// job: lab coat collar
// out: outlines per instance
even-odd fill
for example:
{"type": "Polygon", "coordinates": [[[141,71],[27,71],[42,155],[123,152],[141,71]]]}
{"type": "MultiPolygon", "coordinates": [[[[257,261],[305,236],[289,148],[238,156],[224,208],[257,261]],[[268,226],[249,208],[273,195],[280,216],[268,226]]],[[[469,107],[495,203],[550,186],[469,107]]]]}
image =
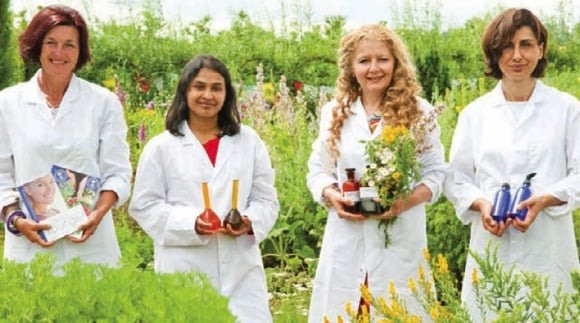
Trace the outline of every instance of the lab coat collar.
{"type": "MultiPolygon", "coordinates": [[[[538,79],[536,79],[536,83],[533,91],[528,102],[535,105],[543,101],[547,98],[547,89],[549,88],[538,79]]],[[[504,105],[507,102],[504,95],[501,86],[503,82],[499,81],[492,91],[491,94],[492,101],[492,105],[495,107],[504,105]]]]}
{"type": "MultiPolygon", "coordinates": [[[[26,84],[27,89],[26,89],[25,93],[32,93],[36,95],[27,95],[24,99],[27,104],[38,104],[45,105],[46,103],[44,96],[37,81],[40,73],[42,72],[40,68],[35,74],[26,84]]],[[[74,73],[73,75],[61,103],[61,107],[65,107],[70,106],[70,103],[72,103],[79,99],[80,95],[80,80],[74,73]]]]}

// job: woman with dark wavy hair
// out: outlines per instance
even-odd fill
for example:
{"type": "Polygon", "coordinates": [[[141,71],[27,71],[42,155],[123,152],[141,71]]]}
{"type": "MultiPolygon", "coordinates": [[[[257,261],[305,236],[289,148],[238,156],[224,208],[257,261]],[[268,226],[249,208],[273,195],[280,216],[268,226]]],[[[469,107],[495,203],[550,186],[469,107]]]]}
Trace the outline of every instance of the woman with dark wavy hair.
{"type": "Polygon", "coordinates": [[[259,244],[267,235],[275,223],[279,208],[274,182],[274,174],[266,147],[255,131],[241,123],[236,100],[236,93],[226,66],[214,56],[200,55],[193,58],[185,67],[179,80],[175,96],[166,118],[166,131],[147,142],[140,159],[129,212],[153,240],[155,249],[155,270],[162,273],[195,271],[205,273],[219,292],[229,298],[229,307],[241,322],[271,322],[266,282],[259,244]],[[198,216],[205,210],[201,183],[208,183],[210,205],[222,222],[231,208],[233,184],[234,179],[239,181],[238,208],[242,216],[241,226],[236,228],[228,224],[217,229],[198,216]]]}
{"type": "Polygon", "coordinates": [[[360,180],[363,168],[369,163],[364,142],[377,139],[385,127],[403,126],[409,129],[434,108],[426,101],[418,96],[420,91],[414,67],[405,45],[393,31],[379,24],[360,26],[343,37],[339,51],[339,64],[340,73],[336,87],[336,99],[322,107],[319,135],[314,144],[308,164],[307,184],[315,200],[329,208],[328,217],[310,303],[309,322],[321,322],[324,317],[333,320],[339,315],[346,317],[345,307],[349,303],[361,311],[369,306],[361,300],[360,285],[365,283],[374,297],[389,296],[389,281],[393,282],[398,293],[405,299],[411,311],[418,314],[423,313],[422,309],[413,299],[407,283],[409,278],[417,278],[418,268],[428,269],[422,253],[427,246],[425,203],[437,201],[445,175],[443,148],[439,140],[439,129],[435,126],[426,136],[425,141],[430,148],[417,155],[421,177],[417,183],[413,183],[414,190],[406,200],[400,198],[385,211],[367,216],[344,209],[354,203],[337,189],[346,179],[345,168],[356,168],[355,177],[360,180]],[[385,248],[385,236],[378,224],[382,219],[398,219],[389,230],[392,237],[390,245],[385,248]]]}
{"type": "Polygon", "coordinates": [[[28,81],[0,91],[0,208],[8,233],[5,238],[4,258],[27,263],[38,253],[47,252],[54,254],[58,265],[79,257],[83,262],[116,265],[121,255],[114,226],[111,209],[124,203],[130,195],[131,167],[126,139],[127,129],[121,104],[116,95],[105,88],[82,79],[75,75],[91,58],[87,26],[78,11],[67,6],[53,5],[41,9],[31,20],[19,39],[20,56],[26,61],[39,65],[41,69],[28,81]],[[19,204],[15,188],[49,173],[54,164],[102,179],[102,185],[96,205],[80,228],[83,232],[82,237],[72,236],[56,241],[43,241],[37,230],[48,230],[48,225],[34,222],[19,204]]]}
{"type": "MultiPolygon", "coordinates": [[[[549,288],[554,294],[561,284],[563,291],[574,293],[570,275],[571,271],[580,269],[576,244],[572,211],[580,206],[580,110],[580,103],[577,98],[546,85],[539,79],[544,76],[547,64],[548,32],[536,15],[526,9],[511,8],[498,15],[487,27],[481,40],[486,64],[485,75],[499,81],[495,88],[466,106],[459,116],[450,151],[451,174],[445,184],[445,193],[454,204],[457,216],[463,223],[471,226],[469,249],[484,258],[488,243],[497,248],[497,257],[506,270],[515,266],[516,272],[523,271],[536,273],[548,278],[549,288]],[[531,194],[523,201],[512,202],[515,212],[492,215],[494,194],[506,183],[510,186],[513,198],[517,189],[533,173],[537,174],[531,179],[531,194]]],[[[481,272],[474,258],[468,255],[461,297],[468,307],[474,321],[491,321],[504,306],[504,302],[481,302],[474,291],[473,280],[481,272]]]]}

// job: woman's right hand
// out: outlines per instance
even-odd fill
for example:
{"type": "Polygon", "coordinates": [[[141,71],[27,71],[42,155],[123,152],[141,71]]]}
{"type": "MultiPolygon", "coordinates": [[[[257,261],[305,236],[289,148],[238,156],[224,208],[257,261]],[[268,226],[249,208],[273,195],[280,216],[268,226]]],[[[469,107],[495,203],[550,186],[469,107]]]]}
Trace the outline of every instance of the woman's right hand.
{"type": "Polygon", "coordinates": [[[44,241],[41,237],[38,232],[40,230],[48,230],[52,227],[48,224],[44,223],[45,224],[39,223],[28,219],[22,218],[17,221],[13,224],[19,232],[23,235],[30,241],[33,243],[36,243],[43,247],[49,247],[55,244],[56,241],[44,241]]]}
{"type": "Polygon", "coordinates": [[[351,213],[344,210],[344,206],[347,205],[351,206],[354,205],[354,201],[344,197],[341,193],[331,186],[329,186],[323,189],[322,195],[325,200],[329,202],[330,206],[334,207],[339,218],[354,220],[365,220],[366,218],[361,214],[355,213],[351,213]]]}
{"type": "Polygon", "coordinates": [[[481,221],[484,228],[489,232],[500,238],[507,229],[511,223],[512,219],[508,217],[505,222],[501,221],[500,222],[496,222],[491,215],[492,211],[492,205],[489,201],[482,199],[478,199],[471,204],[471,209],[479,212],[481,217],[481,221]]]}
{"type": "Polygon", "coordinates": [[[198,235],[211,235],[219,233],[223,233],[227,231],[222,227],[221,226],[218,230],[212,229],[212,224],[207,222],[203,221],[199,215],[196,219],[195,226],[195,230],[198,235]]]}

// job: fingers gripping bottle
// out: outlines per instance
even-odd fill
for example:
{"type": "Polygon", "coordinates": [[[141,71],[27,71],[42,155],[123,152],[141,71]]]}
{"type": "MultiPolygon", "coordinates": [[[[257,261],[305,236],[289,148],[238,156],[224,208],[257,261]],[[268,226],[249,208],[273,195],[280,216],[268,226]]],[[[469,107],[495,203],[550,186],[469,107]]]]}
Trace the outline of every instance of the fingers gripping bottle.
{"type": "Polygon", "coordinates": [[[529,208],[526,208],[519,210],[517,208],[520,203],[530,198],[532,193],[530,188],[531,184],[531,180],[537,173],[529,173],[522,184],[517,190],[511,203],[509,214],[510,218],[517,218],[523,221],[526,217],[529,208]]]}
{"type": "Polygon", "coordinates": [[[492,217],[496,222],[505,221],[507,218],[507,214],[509,210],[511,197],[510,186],[507,182],[501,185],[501,189],[496,192],[494,199],[492,211],[492,217]]]}

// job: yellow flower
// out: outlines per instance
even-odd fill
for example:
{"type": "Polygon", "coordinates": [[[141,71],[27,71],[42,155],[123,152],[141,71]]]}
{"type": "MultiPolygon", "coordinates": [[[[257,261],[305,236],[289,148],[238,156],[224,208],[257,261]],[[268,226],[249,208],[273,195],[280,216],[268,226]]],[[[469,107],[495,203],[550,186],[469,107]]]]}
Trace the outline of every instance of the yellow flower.
{"type": "Polygon", "coordinates": [[[479,280],[478,277],[477,273],[477,269],[475,267],[472,272],[471,279],[473,284],[477,284],[479,280]]]}
{"type": "Polygon", "coordinates": [[[391,297],[394,297],[396,292],[394,283],[393,281],[389,281],[389,293],[391,297]]]}
{"type": "Polygon", "coordinates": [[[397,182],[399,182],[400,178],[400,176],[401,176],[399,172],[395,171],[392,175],[392,178],[397,182]]]}
{"type": "Polygon", "coordinates": [[[323,322],[326,323],[330,323],[330,321],[327,316],[324,316],[323,318],[323,322]]]}
{"type": "Polygon", "coordinates": [[[111,90],[114,90],[116,85],[116,82],[115,78],[108,78],[110,79],[106,79],[102,81],[103,86],[111,90]]]}
{"type": "Polygon", "coordinates": [[[440,252],[437,256],[438,260],[437,268],[440,273],[447,273],[449,272],[448,268],[448,264],[446,259],[440,252]]]}
{"type": "Polygon", "coordinates": [[[371,294],[368,288],[362,284],[361,285],[360,289],[361,293],[361,297],[364,298],[362,299],[368,303],[372,303],[373,301],[372,295],[371,294]]]}
{"type": "Polygon", "coordinates": [[[413,278],[409,278],[408,283],[409,288],[412,293],[413,293],[417,290],[416,289],[415,283],[413,278]]]}
{"type": "Polygon", "coordinates": [[[424,259],[428,262],[430,262],[431,258],[431,256],[428,250],[425,248],[424,250],[423,248],[423,253],[424,259]]]}
{"type": "Polygon", "coordinates": [[[353,316],[357,314],[354,310],[353,311],[352,304],[349,302],[347,302],[345,306],[346,313],[350,316],[353,316]]]}
{"type": "Polygon", "coordinates": [[[425,281],[425,274],[424,269],[422,265],[419,265],[418,271],[419,275],[419,282],[421,282],[425,281]]]}

